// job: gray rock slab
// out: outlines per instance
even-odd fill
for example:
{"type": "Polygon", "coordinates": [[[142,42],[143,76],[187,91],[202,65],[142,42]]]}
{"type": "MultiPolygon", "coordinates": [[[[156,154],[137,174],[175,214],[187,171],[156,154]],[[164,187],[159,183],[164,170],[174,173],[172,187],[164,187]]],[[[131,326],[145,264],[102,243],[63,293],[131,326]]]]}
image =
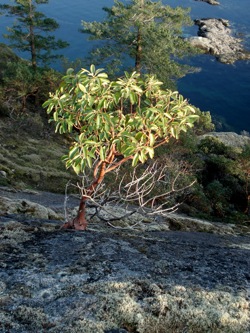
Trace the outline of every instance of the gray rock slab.
{"type": "MultiPolygon", "coordinates": [[[[29,219],[25,217],[11,216],[1,218],[0,251],[0,329],[4,332],[18,333],[35,332],[133,332],[133,325],[142,331],[147,320],[155,320],[155,314],[167,302],[172,309],[171,313],[175,313],[177,305],[179,313],[190,307],[189,303],[193,296],[196,300],[191,303],[200,311],[211,311],[215,306],[212,301],[202,310],[195,302],[206,302],[206,297],[220,293],[216,297],[226,302],[224,313],[234,311],[235,304],[240,304],[237,314],[239,320],[235,332],[246,332],[248,320],[241,324],[249,315],[249,310],[242,308],[248,302],[250,277],[250,238],[246,236],[218,235],[207,233],[170,231],[162,232],[129,232],[107,228],[100,231],[60,231],[56,229],[57,221],[29,219]],[[183,307],[178,302],[182,299],[183,307]]],[[[173,318],[163,316],[164,325],[172,325],[173,318]]],[[[185,321],[180,315],[180,322],[185,321]]],[[[169,328],[168,332],[176,332],[169,328]]]]}

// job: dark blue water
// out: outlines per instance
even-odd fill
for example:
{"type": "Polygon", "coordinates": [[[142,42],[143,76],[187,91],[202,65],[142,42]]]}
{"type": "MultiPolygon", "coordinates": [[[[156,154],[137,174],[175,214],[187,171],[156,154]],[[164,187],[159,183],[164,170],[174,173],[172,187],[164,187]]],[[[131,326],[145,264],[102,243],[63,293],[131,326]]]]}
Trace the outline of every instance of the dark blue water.
{"type": "MultiPolygon", "coordinates": [[[[239,61],[232,65],[221,64],[211,56],[207,55],[202,55],[191,60],[191,63],[202,70],[198,73],[189,75],[182,79],[178,83],[178,89],[190,102],[204,111],[210,111],[217,123],[223,122],[222,130],[234,130],[239,132],[244,130],[250,132],[250,61],[239,61]]],[[[67,49],[63,50],[64,55],[71,60],[84,57],[92,47],[92,44],[86,40],[86,35],[79,33],[78,30],[81,26],[81,20],[92,21],[98,21],[104,18],[105,14],[102,10],[103,5],[109,7],[113,5],[113,0],[50,0],[48,5],[43,5],[39,6],[39,10],[44,12],[48,17],[52,17],[60,24],[60,28],[56,32],[56,36],[68,41],[71,45],[67,49]]],[[[174,7],[178,5],[191,8],[191,18],[223,18],[229,20],[234,33],[243,35],[245,47],[250,51],[250,0],[220,0],[220,6],[212,6],[205,3],[193,0],[163,0],[163,4],[168,4],[174,7]]],[[[5,27],[10,26],[14,18],[7,18],[2,16],[0,19],[2,33],[6,31],[5,27]]],[[[186,33],[196,34],[197,27],[193,27],[191,30],[187,30],[186,33]]],[[[10,3],[11,1],[0,0],[0,4],[6,3],[10,3]]],[[[0,36],[0,41],[5,42],[7,41],[0,36]]]]}

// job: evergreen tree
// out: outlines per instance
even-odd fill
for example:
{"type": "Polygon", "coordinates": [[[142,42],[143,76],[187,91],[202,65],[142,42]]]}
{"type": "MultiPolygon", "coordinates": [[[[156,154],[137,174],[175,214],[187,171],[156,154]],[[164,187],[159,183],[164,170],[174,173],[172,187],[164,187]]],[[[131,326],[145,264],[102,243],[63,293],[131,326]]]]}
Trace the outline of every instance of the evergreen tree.
{"type": "Polygon", "coordinates": [[[16,16],[17,20],[12,27],[7,28],[9,33],[4,35],[4,37],[8,38],[11,42],[10,46],[22,52],[29,52],[31,57],[32,66],[35,70],[37,63],[47,64],[54,59],[62,56],[50,53],[52,50],[56,50],[67,47],[68,43],[60,39],[56,40],[54,36],[53,36],[48,33],[54,31],[60,26],[54,19],[48,18],[42,13],[36,10],[38,5],[43,4],[47,4],[49,0],[15,0],[13,5],[4,4],[0,5],[0,9],[5,11],[11,16],[16,16]]]}
{"type": "Polygon", "coordinates": [[[196,52],[183,37],[183,26],[188,26],[193,24],[188,14],[190,10],[179,7],[175,8],[163,5],[161,1],[154,2],[149,0],[133,0],[128,4],[115,0],[115,5],[111,8],[103,8],[107,14],[107,18],[102,22],[88,22],[82,21],[82,32],[90,35],[89,40],[102,40],[106,41],[92,51],[91,57],[91,61],[97,63],[104,65],[114,72],[126,69],[120,67],[128,62],[128,55],[134,62],[133,67],[139,73],[143,72],[154,74],[169,87],[175,80],[183,76],[192,70],[189,66],[179,63],[178,59],[196,52]]]}

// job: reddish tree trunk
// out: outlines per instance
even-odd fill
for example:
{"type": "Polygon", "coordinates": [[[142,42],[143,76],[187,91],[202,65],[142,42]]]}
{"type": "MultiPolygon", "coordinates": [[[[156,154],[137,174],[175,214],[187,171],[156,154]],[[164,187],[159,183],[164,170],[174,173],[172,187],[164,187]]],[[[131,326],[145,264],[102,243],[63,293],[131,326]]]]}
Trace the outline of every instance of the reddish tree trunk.
{"type": "Polygon", "coordinates": [[[86,204],[87,198],[84,196],[82,196],[79,206],[78,213],[77,217],[73,220],[73,225],[74,229],[81,230],[86,230],[88,222],[87,223],[86,216],[86,204]]]}
{"type": "MultiPolygon", "coordinates": [[[[100,171],[98,176],[89,187],[86,192],[86,193],[87,194],[82,196],[80,202],[77,216],[71,221],[65,223],[62,227],[62,229],[67,229],[86,230],[87,228],[88,222],[86,218],[86,203],[88,199],[94,192],[97,186],[103,181],[106,171],[106,162],[102,161],[100,164],[100,171]]],[[[95,170],[94,173],[95,175],[95,170]]]]}

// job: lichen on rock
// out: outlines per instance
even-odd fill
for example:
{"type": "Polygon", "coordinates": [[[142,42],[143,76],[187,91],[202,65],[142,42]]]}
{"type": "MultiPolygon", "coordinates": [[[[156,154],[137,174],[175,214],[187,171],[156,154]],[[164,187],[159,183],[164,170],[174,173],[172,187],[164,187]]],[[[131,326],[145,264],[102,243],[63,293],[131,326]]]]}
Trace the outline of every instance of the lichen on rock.
{"type": "Polygon", "coordinates": [[[47,219],[56,219],[61,218],[61,216],[59,217],[52,209],[48,208],[45,207],[39,204],[32,202],[28,200],[23,200],[19,199],[15,200],[0,196],[0,212],[6,214],[24,214],[28,216],[33,216],[34,218],[47,219]]]}

